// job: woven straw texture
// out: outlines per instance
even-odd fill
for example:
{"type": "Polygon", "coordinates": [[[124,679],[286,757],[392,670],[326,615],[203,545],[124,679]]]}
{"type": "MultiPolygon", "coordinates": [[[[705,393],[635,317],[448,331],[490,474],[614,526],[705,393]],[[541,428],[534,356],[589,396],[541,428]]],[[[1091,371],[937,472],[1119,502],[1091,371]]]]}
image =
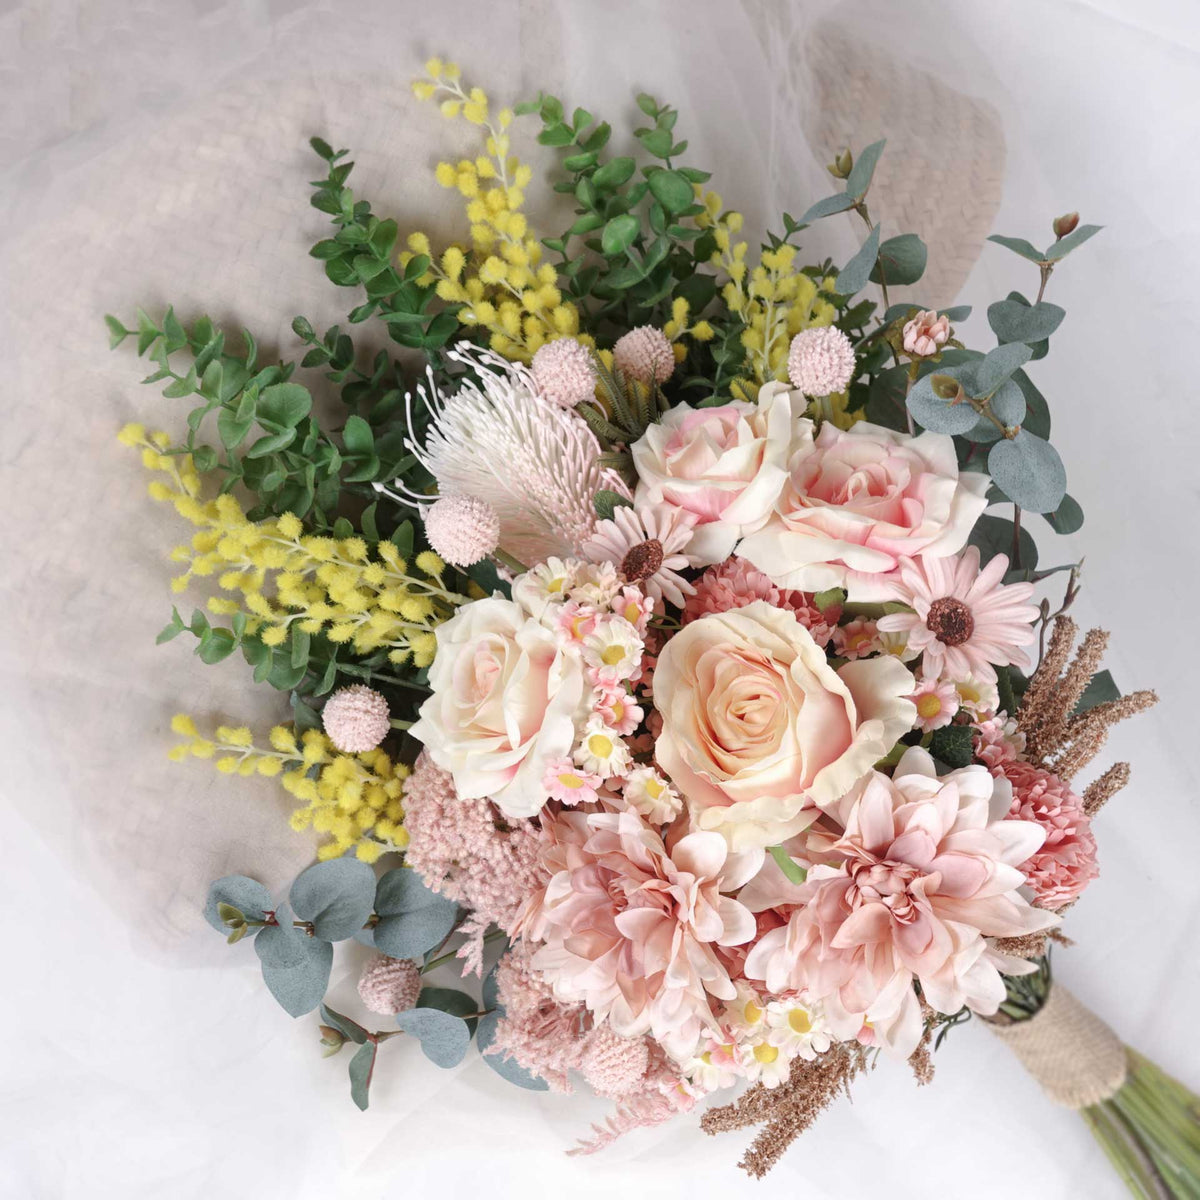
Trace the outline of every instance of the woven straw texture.
{"type": "Polygon", "coordinates": [[[1010,1025],[989,1024],[993,1033],[1010,1047],[1054,1103],[1073,1109],[1089,1107],[1111,1097],[1124,1083],[1127,1072],[1127,1060],[1124,1046],[1111,1029],[1060,984],[1054,984],[1043,1008],[1031,1019],[1010,1025]]]}

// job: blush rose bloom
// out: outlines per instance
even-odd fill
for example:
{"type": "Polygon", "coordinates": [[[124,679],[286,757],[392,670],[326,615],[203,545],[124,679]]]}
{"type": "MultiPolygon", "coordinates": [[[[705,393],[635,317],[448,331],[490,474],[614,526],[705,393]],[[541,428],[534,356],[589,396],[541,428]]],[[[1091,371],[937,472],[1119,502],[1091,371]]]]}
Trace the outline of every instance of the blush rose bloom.
{"type": "Polygon", "coordinates": [[[590,692],[581,655],[560,643],[553,632],[509,600],[488,597],[466,605],[437,629],[437,652],[429,674],[431,693],[410,733],[425,744],[434,763],[451,774],[458,794],[465,799],[491,798],[509,817],[530,817],[541,809],[548,795],[543,783],[547,762],[568,756],[575,741],[577,724],[590,692]]]}
{"type": "Polygon", "coordinates": [[[699,519],[687,551],[703,566],[725,560],[740,537],[765,523],[787,478],[786,462],[795,445],[811,443],[813,423],[802,417],[806,401],[783,384],[774,381],[762,387],[756,404],[735,400],[725,405],[695,409],[686,404],[675,405],[630,448],[639,480],[635,500],[637,507],[665,504],[694,514],[699,519]]]}
{"type": "Polygon", "coordinates": [[[884,577],[897,570],[900,557],[944,557],[960,551],[987,504],[988,476],[959,470],[952,438],[928,431],[914,438],[864,421],[843,432],[827,421],[814,441],[794,447],[788,476],[770,520],[743,540],[737,552],[782,587],[812,592],[844,586],[852,602],[887,599],[884,577]]]}
{"type": "Polygon", "coordinates": [[[792,613],[757,600],[747,606],[692,621],[670,639],[659,657],[654,679],[654,699],[664,724],[656,746],[657,760],[684,797],[694,828],[721,832],[735,851],[777,844],[805,829],[819,816],[819,808],[834,803],[915,724],[916,708],[907,697],[915,685],[911,672],[892,655],[855,661],[833,671],[823,651],[792,613]]]}

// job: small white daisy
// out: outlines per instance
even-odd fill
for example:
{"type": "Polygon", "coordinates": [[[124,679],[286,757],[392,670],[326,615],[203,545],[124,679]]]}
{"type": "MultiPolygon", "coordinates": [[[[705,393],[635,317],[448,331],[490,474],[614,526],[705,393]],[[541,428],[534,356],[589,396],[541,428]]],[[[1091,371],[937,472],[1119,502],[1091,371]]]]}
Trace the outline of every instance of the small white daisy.
{"type": "Polygon", "coordinates": [[[735,1045],[728,1043],[720,1044],[710,1041],[707,1048],[682,1064],[681,1072],[691,1083],[708,1092],[731,1086],[737,1081],[739,1074],[735,1045]]]}
{"type": "Polygon", "coordinates": [[[792,1056],[799,1055],[810,1061],[829,1048],[831,1041],[818,1006],[811,1004],[803,1004],[796,1000],[772,1001],[767,1007],[767,1022],[770,1028],[769,1041],[792,1056]]]}
{"type": "Polygon", "coordinates": [[[682,809],[682,799],[667,780],[651,767],[637,767],[628,774],[623,791],[623,796],[627,805],[636,811],[652,824],[661,825],[674,820],[682,809]]]}
{"type": "Polygon", "coordinates": [[[740,980],[735,982],[736,995],[734,999],[725,1002],[722,1013],[722,1024],[740,1041],[761,1038],[766,1027],[766,1011],[762,997],[746,982],[740,980]]]}
{"type": "Polygon", "coordinates": [[[745,1078],[753,1082],[761,1082],[766,1088],[774,1088],[789,1078],[792,1056],[786,1048],[778,1046],[767,1039],[755,1042],[748,1042],[738,1048],[739,1065],[745,1078]]]}
{"type": "Polygon", "coordinates": [[[613,615],[600,618],[593,630],[584,636],[582,646],[584,659],[594,671],[598,682],[613,684],[635,677],[640,671],[643,649],[643,642],[635,627],[621,617],[613,615]]]}
{"type": "Polygon", "coordinates": [[[996,683],[973,676],[952,682],[957,693],[961,707],[976,719],[980,719],[993,715],[999,708],[999,693],[996,683]]]}
{"type": "Polygon", "coordinates": [[[602,719],[595,716],[589,719],[574,755],[575,762],[586,771],[605,779],[625,774],[632,761],[627,744],[603,723],[602,719]]]}
{"type": "Polygon", "coordinates": [[[566,600],[578,577],[579,564],[576,560],[551,557],[516,578],[512,585],[512,599],[537,620],[543,620],[550,611],[566,600]]]}

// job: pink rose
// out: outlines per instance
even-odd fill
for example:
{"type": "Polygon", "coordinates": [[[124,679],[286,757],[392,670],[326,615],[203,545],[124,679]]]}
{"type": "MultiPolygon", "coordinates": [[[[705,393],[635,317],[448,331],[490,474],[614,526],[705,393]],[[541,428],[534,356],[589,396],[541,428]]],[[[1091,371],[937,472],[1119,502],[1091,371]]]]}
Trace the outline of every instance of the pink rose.
{"type": "Polygon", "coordinates": [[[935,311],[923,310],[903,326],[903,348],[909,354],[920,357],[927,357],[936,353],[947,341],[950,335],[950,323],[946,316],[939,316],[935,311]]]}
{"type": "Polygon", "coordinates": [[[434,763],[452,775],[458,795],[464,799],[491,798],[509,817],[530,817],[541,809],[548,795],[543,781],[548,761],[568,756],[576,739],[576,722],[591,695],[581,655],[512,601],[492,597],[467,604],[437,630],[437,652],[429,674],[431,693],[410,733],[425,744],[434,763]]]}
{"type": "Polygon", "coordinates": [[[740,536],[761,526],[767,519],[786,480],[786,461],[795,441],[811,442],[811,422],[801,417],[806,401],[779,382],[763,386],[756,405],[737,400],[721,406],[695,409],[685,403],[674,406],[630,448],[639,479],[636,495],[637,506],[666,504],[695,514],[699,521],[687,550],[702,566],[726,559],[740,536]]]}
{"type": "Polygon", "coordinates": [[[768,523],[742,540],[737,552],[782,587],[811,591],[844,586],[853,602],[887,599],[883,577],[897,570],[900,557],[945,557],[963,549],[974,523],[986,507],[987,475],[960,471],[951,437],[929,431],[913,437],[862,421],[845,432],[826,422],[812,443],[798,446],[791,459],[789,477],[768,523]]]}
{"type": "Polygon", "coordinates": [[[893,656],[855,661],[834,672],[822,651],[793,614],[758,600],[744,607],[692,621],[667,642],[659,658],[654,681],[655,702],[664,722],[656,748],[658,762],[683,796],[694,828],[721,832],[735,851],[779,843],[806,828],[820,814],[816,806],[831,805],[914,725],[916,712],[907,696],[914,688],[913,675],[893,656]]]}

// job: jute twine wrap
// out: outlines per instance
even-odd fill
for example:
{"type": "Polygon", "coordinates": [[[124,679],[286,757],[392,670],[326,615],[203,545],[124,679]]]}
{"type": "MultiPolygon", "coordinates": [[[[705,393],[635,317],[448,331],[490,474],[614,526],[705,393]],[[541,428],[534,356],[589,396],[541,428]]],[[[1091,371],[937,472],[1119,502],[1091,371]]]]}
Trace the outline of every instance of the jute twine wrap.
{"type": "Polygon", "coordinates": [[[1110,1098],[1124,1083],[1127,1071],[1127,1060],[1124,1045],[1110,1028],[1060,984],[1052,984],[1046,1004],[1030,1019],[1007,1025],[992,1023],[988,1026],[996,1036],[1010,1047],[1053,1102],[1071,1109],[1081,1109],[1110,1098]]]}

